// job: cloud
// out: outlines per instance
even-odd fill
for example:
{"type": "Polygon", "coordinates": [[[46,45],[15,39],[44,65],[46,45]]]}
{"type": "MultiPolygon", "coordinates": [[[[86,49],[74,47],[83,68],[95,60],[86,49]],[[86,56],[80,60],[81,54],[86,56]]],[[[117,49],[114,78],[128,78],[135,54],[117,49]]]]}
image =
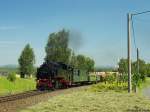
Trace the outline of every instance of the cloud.
{"type": "Polygon", "coordinates": [[[14,26],[0,26],[0,30],[14,30],[18,28],[14,26]]]}

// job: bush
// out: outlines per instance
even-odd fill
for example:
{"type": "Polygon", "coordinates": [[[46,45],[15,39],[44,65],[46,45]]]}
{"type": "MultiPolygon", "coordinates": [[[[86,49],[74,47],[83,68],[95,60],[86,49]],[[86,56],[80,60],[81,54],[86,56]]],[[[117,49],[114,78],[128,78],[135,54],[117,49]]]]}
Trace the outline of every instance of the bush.
{"type": "Polygon", "coordinates": [[[106,91],[112,90],[117,91],[122,91],[127,90],[127,87],[128,89],[127,83],[119,83],[121,84],[115,83],[109,83],[105,84],[103,83],[98,83],[100,84],[93,85],[90,90],[97,92],[106,91]]]}
{"type": "Polygon", "coordinates": [[[112,83],[116,81],[116,77],[113,73],[112,75],[108,75],[105,77],[105,81],[109,83],[112,83]]]}
{"type": "Polygon", "coordinates": [[[126,74],[121,74],[123,75],[119,75],[117,78],[118,82],[120,83],[125,82],[123,83],[128,82],[128,75],[126,74]]]}
{"type": "Polygon", "coordinates": [[[13,71],[13,73],[9,73],[8,77],[7,78],[9,81],[14,82],[16,79],[16,75],[13,71]]]}

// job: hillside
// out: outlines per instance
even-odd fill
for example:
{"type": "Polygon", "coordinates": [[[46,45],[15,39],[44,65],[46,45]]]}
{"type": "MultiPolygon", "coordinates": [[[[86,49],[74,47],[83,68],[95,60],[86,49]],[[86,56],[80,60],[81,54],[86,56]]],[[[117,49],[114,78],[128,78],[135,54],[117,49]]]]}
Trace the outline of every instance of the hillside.
{"type": "Polygon", "coordinates": [[[18,66],[14,65],[3,65],[5,66],[0,66],[0,75],[4,75],[2,76],[8,75],[8,73],[13,72],[18,72],[18,66]]]}

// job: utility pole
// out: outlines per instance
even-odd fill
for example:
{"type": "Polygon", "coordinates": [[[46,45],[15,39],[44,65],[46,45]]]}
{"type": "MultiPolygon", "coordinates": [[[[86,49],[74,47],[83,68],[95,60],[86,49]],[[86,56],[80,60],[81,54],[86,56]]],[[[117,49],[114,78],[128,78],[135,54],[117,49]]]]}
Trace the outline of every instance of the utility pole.
{"type": "MultiPolygon", "coordinates": [[[[128,53],[127,51],[128,55],[128,92],[131,93],[132,91],[132,86],[131,79],[132,81],[131,76],[131,25],[132,17],[134,16],[141,15],[146,13],[150,13],[150,11],[143,11],[145,12],[131,13],[133,14],[129,13],[127,15],[127,31],[128,45],[127,43],[128,47],[128,53]]],[[[137,71],[139,74],[139,51],[137,48],[137,71]]]]}
{"type": "Polygon", "coordinates": [[[128,91],[130,94],[132,90],[131,77],[131,22],[132,16],[129,12],[127,15],[127,31],[128,45],[128,91]]]}
{"type": "MultiPolygon", "coordinates": [[[[136,76],[137,74],[139,78],[139,49],[137,47],[137,71],[136,74],[137,72],[136,76]]],[[[135,90],[135,94],[137,91],[137,83],[136,81],[135,90]]]]}
{"type": "Polygon", "coordinates": [[[139,49],[137,47],[137,73],[139,76],[139,49]]]}

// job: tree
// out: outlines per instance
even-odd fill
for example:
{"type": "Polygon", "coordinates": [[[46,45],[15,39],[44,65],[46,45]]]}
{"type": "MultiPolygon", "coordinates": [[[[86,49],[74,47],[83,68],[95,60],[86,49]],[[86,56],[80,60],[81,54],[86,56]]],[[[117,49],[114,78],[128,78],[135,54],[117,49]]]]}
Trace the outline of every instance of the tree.
{"type": "MultiPolygon", "coordinates": [[[[145,75],[146,75],[146,64],[144,60],[139,59],[139,73],[145,75]]],[[[132,71],[133,75],[135,73],[137,73],[137,61],[136,61],[132,63],[132,71]]]]}
{"type": "Polygon", "coordinates": [[[75,67],[77,67],[77,57],[73,51],[72,50],[71,57],[70,64],[74,66],[75,67]]]}
{"type": "Polygon", "coordinates": [[[56,33],[51,33],[49,36],[47,44],[45,48],[46,54],[45,61],[47,62],[51,61],[58,62],[63,62],[67,64],[70,64],[77,68],[82,69],[88,70],[89,71],[94,69],[94,64],[95,64],[94,60],[90,59],[92,58],[86,57],[83,55],[78,55],[76,56],[74,52],[68,47],[69,45],[69,31],[67,31],[63,29],[63,30],[60,31],[56,33]]]}
{"type": "MultiPolygon", "coordinates": [[[[139,86],[140,86],[140,85],[144,80],[145,82],[145,78],[148,71],[148,69],[147,65],[144,60],[140,59],[139,60],[139,72],[138,74],[137,65],[137,61],[132,62],[132,84],[135,91],[136,93],[136,87],[139,86]]],[[[118,69],[120,73],[125,74],[127,74],[128,68],[127,69],[128,65],[127,59],[121,59],[119,63],[119,69],[118,69]]],[[[126,76],[124,75],[120,76],[122,77],[126,76]]]]}
{"type": "Polygon", "coordinates": [[[19,65],[19,69],[21,77],[22,78],[26,77],[24,76],[27,75],[29,76],[34,73],[34,68],[35,60],[35,56],[33,50],[28,43],[23,50],[18,60],[19,65]]]}
{"type": "Polygon", "coordinates": [[[119,68],[118,69],[119,73],[126,74],[128,73],[128,63],[127,59],[122,59],[124,58],[120,59],[119,64],[118,62],[119,68]]]}
{"type": "Polygon", "coordinates": [[[95,64],[94,60],[88,57],[84,57],[86,56],[79,54],[81,55],[74,56],[75,63],[74,63],[77,68],[84,69],[88,71],[93,71],[94,70],[94,66],[95,64]]]}
{"type": "Polygon", "coordinates": [[[150,63],[147,63],[146,66],[146,74],[149,78],[150,76],[150,63]]]}
{"type": "Polygon", "coordinates": [[[46,54],[45,61],[52,61],[59,62],[63,62],[67,64],[69,63],[69,61],[71,54],[71,50],[72,49],[68,48],[69,36],[69,32],[64,30],[64,29],[56,33],[51,33],[49,36],[47,44],[45,48],[46,54]]]}
{"type": "Polygon", "coordinates": [[[137,61],[133,62],[132,65],[132,72],[133,76],[132,74],[133,79],[132,77],[132,83],[135,91],[136,93],[136,89],[138,85],[139,87],[141,83],[145,81],[146,74],[147,70],[146,68],[146,64],[144,60],[139,59],[139,72],[138,74],[137,65],[137,61]]]}
{"type": "Polygon", "coordinates": [[[77,68],[84,69],[86,69],[85,64],[85,56],[83,55],[77,55],[76,59],[77,63],[77,68]]]}
{"type": "Polygon", "coordinates": [[[95,64],[94,60],[88,57],[86,57],[85,62],[86,60],[85,65],[87,70],[89,71],[93,71],[94,70],[94,66],[95,64]]]}

